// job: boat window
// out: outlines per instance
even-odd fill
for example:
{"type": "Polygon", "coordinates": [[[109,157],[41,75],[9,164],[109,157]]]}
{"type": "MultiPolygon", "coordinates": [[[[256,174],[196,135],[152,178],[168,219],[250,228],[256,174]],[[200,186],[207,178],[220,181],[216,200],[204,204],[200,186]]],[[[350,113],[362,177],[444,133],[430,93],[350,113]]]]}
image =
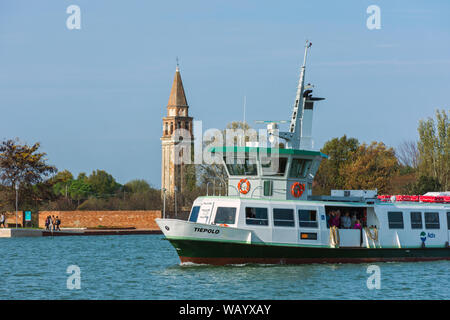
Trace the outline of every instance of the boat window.
{"type": "Polygon", "coordinates": [[[440,227],[439,218],[439,214],[436,212],[425,212],[425,225],[426,229],[439,229],[440,227]]]}
{"type": "Polygon", "coordinates": [[[268,224],[268,212],[267,208],[260,208],[246,207],[245,212],[246,210],[246,224],[249,225],[260,225],[267,226],[268,224]]]}
{"type": "Polygon", "coordinates": [[[248,158],[242,159],[233,159],[230,163],[230,159],[224,157],[224,161],[226,165],[230,175],[245,176],[253,176],[257,175],[257,166],[255,160],[252,160],[248,158]]]}
{"type": "Polygon", "coordinates": [[[403,218],[402,212],[388,212],[388,215],[389,229],[404,229],[403,218]]]}
{"type": "Polygon", "coordinates": [[[299,159],[293,159],[292,162],[290,170],[289,175],[292,178],[305,178],[308,172],[312,162],[311,160],[299,159]]]}
{"type": "Polygon", "coordinates": [[[315,210],[298,210],[299,223],[300,227],[313,228],[317,228],[318,226],[317,218],[317,214],[315,210]]]}
{"type": "Polygon", "coordinates": [[[284,176],[286,169],[287,162],[287,158],[284,158],[273,157],[269,158],[261,158],[261,162],[262,170],[264,176],[284,176]]]}
{"type": "Polygon", "coordinates": [[[450,230],[450,212],[447,212],[447,218],[448,230],[450,230]]]}
{"type": "Polygon", "coordinates": [[[422,217],[421,212],[412,212],[410,213],[411,221],[411,228],[414,229],[421,229],[423,228],[422,223],[422,217]]]}
{"type": "Polygon", "coordinates": [[[199,214],[200,206],[194,206],[191,211],[189,219],[190,222],[197,222],[198,214],[199,214]]]}
{"type": "Polygon", "coordinates": [[[295,226],[294,219],[294,210],[292,209],[280,209],[274,208],[273,211],[274,226],[280,226],[293,227],[295,226]]]}
{"type": "Polygon", "coordinates": [[[217,224],[234,224],[235,222],[236,212],[236,208],[232,207],[218,207],[216,213],[214,223],[217,224]]]}

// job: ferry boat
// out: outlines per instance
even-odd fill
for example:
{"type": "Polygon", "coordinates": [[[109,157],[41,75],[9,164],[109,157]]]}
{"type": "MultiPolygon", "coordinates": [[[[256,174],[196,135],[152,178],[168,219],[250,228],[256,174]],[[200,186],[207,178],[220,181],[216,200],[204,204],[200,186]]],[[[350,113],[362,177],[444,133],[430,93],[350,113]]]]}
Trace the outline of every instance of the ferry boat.
{"type": "Polygon", "coordinates": [[[377,196],[377,190],[333,190],[329,196],[312,196],[312,183],[321,161],[328,156],[311,148],[312,122],[314,103],[325,99],[312,96],[312,87],[304,82],[307,53],[312,44],[307,42],[297,90],[296,98],[288,132],[279,132],[277,122],[268,122],[268,133],[285,141],[285,148],[266,148],[250,145],[246,146],[214,147],[210,151],[222,159],[228,176],[227,194],[223,196],[202,196],[194,201],[188,220],[168,219],[156,219],[158,226],[176,250],[182,263],[210,264],[216,265],[256,263],[269,264],[339,263],[357,263],[387,261],[413,261],[450,260],[450,194],[418,196],[377,196]]]}

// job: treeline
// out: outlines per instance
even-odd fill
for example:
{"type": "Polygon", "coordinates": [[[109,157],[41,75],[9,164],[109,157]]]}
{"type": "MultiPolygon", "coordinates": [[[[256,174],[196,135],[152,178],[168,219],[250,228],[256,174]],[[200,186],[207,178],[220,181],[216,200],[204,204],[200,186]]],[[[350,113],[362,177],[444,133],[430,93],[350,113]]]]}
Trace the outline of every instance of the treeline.
{"type": "Polygon", "coordinates": [[[315,178],[313,190],[314,194],[329,194],[331,189],[378,189],[378,194],[398,194],[421,195],[427,192],[438,191],[448,191],[450,186],[449,182],[450,174],[450,128],[448,114],[445,110],[436,110],[436,119],[430,118],[419,122],[418,130],[419,140],[404,141],[396,149],[387,147],[381,142],[373,142],[369,145],[360,142],[355,138],[348,138],[344,136],[340,138],[335,138],[325,143],[321,151],[330,157],[323,161],[315,178]]]}
{"type": "Polygon", "coordinates": [[[88,176],[84,173],[80,173],[75,180],[71,172],[65,170],[60,172],[50,179],[49,182],[52,187],[53,198],[41,205],[41,209],[58,210],[148,210],[161,208],[161,197],[160,190],[152,187],[144,180],[135,179],[122,185],[117,182],[112,175],[103,170],[95,170],[88,176]]]}

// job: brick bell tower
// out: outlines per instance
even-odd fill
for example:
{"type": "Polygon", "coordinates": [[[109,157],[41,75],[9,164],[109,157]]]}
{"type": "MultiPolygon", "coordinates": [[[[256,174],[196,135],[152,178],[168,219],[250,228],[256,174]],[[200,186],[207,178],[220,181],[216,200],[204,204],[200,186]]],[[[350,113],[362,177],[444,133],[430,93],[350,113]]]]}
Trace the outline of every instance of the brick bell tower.
{"type": "MultiPolygon", "coordinates": [[[[189,116],[188,111],[189,107],[186,98],[182,82],[178,64],[177,64],[175,75],[173,82],[167,107],[167,116],[163,118],[163,134],[161,138],[162,150],[162,158],[161,189],[165,188],[167,194],[173,194],[176,186],[178,193],[183,192],[185,188],[186,178],[186,168],[183,159],[187,155],[183,155],[184,148],[176,147],[180,139],[174,135],[177,129],[185,129],[184,133],[189,135],[190,141],[193,141],[193,118],[189,116]]],[[[188,142],[184,136],[184,142],[188,142]]]]}

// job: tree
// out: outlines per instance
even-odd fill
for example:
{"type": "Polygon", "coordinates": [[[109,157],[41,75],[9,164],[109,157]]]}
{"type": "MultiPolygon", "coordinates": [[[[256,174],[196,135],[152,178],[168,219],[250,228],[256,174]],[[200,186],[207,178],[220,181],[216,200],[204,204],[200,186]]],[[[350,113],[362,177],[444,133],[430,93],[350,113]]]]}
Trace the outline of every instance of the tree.
{"type": "Polygon", "coordinates": [[[1,142],[0,147],[0,182],[5,185],[13,188],[17,183],[21,184],[32,185],[41,182],[44,178],[49,176],[57,171],[56,167],[46,164],[46,153],[38,152],[41,143],[35,143],[32,147],[26,144],[20,145],[18,139],[14,140],[11,139],[1,142]]]}
{"type": "Polygon", "coordinates": [[[151,188],[148,182],[144,180],[136,179],[128,182],[124,185],[125,189],[127,192],[136,193],[141,193],[148,192],[151,188]]]}
{"type": "Polygon", "coordinates": [[[363,144],[359,146],[355,153],[351,156],[351,161],[346,163],[341,169],[340,173],[345,180],[344,189],[378,189],[380,193],[386,193],[390,191],[390,184],[391,180],[397,172],[398,168],[398,162],[393,149],[392,148],[388,148],[381,142],[374,142],[369,146],[363,144]]]}
{"type": "Polygon", "coordinates": [[[102,197],[114,195],[122,186],[116,182],[113,176],[109,174],[103,170],[97,170],[92,172],[92,173],[87,179],[87,183],[92,187],[92,191],[98,196],[102,197]]]}
{"type": "Polygon", "coordinates": [[[437,179],[432,177],[422,176],[420,176],[418,180],[413,183],[409,184],[406,185],[404,189],[406,194],[417,195],[422,195],[428,192],[439,191],[440,191],[441,187],[441,185],[437,179]]]}
{"type": "Polygon", "coordinates": [[[6,186],[10,201],[14,198],[15,188],[16,184],[19,185],[21,197],[20,198],[21,203],[29,202],[33,201],[34,191],[33,187],[40,183],[46,178],[57,172],[56,167],[46,164],[46,153],[39,152],[40,142],[30,146],[26,144],[21,144],[17,138],[14,140],[5,140],[0,143],[0,183],[6,186]]]}
{"type": "Polygon", "coordinates": [[[440,111],[436,109],[436,124],[432,118],[429,118],[425,121],[421,120],[418,127],[419,137],[418,147],[419,153],[419,172],[421,176],[433,177],[437,180],[444,190],[448,190],[450,186],[450,126],[448,116],[445,110],[440,111]]]}
{"type": "Polygon", "coordinates": [[[408,167],[414,170],[418,168],[419,162],[419,150],[418,152],[417,142],[409,140],[405,140],[396,148],[395,153],[399,161],[399,163],[405,167],[408,167]]]}
{"type": "Polygon", "coordinates": [[[68,191],[68,189],[73,180],[73,176],[71,172],[67,170],[64,170],[59,172],[48,181],[53,185],[53,191],[55,195],[62,195],[66,196],[68,191]]]}
{"type": "Polygon", "coordinates": [[[68,191],[71,199],[77,200],[78,205],[80,204],[80,200],[87,199],[92,193],[93,195],[93,189],[91,185],[87,182],[87,180],[82,179],[79,179],[71,181],[68,191]]]}
{"type": "Polygon", "coordinates": [[[319,190],[319,193],[328,194],[333,189],[343,189],[346,184],[346,177],[341,175],[343,167],[349,164],[353,161],[353,155],[359,147],[359,141],[355,138],[347,138],[345,134],[342,138],[335,138],[326,142],[324,146],[320,151],[328,156],[328,159],[323,159],[315,178],[315,183],[319,190]]]}

